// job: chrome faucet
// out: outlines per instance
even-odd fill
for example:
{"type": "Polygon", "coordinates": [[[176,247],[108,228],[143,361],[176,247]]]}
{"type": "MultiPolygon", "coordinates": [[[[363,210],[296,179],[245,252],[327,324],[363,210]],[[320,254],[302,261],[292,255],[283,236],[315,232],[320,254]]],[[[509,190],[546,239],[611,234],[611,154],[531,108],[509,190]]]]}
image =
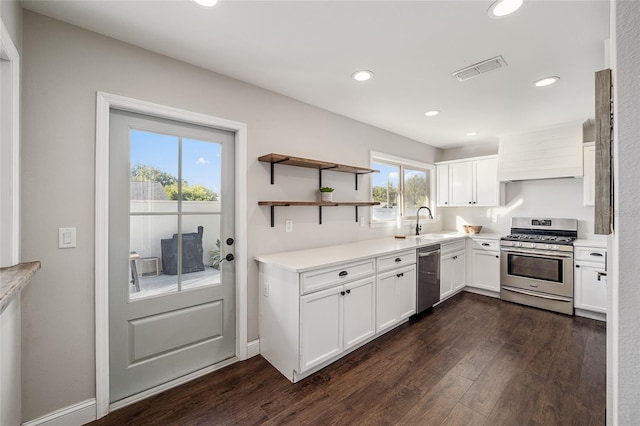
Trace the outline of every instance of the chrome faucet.
{"type": "Polygon", "coordinates": [[[419,220],[420,215],[419,217],[420,212],[422,209],[426,209],[428,211],[430,220],[431,219],[433,219],[432,213],[429,207],[425,206],[420,206],[422,207],[419,207],[416,213],[417,218],[416,229],[416,234],[414,235],[420,235],[421,225],[420,227],[419,220]]]}

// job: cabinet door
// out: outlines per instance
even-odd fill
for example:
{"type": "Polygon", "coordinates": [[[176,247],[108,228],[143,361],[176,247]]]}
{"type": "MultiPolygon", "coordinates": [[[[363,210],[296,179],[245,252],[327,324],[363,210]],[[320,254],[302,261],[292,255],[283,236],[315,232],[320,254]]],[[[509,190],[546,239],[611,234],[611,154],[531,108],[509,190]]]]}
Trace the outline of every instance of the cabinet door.
{"type": "Polygon", "coordinates": [[[449,173],[450,195],[450,205],[455,206],[468,206],[472,205],[472,181],[473,171],[472,162],[467,162],[453,163],[449,164],[449,173]]]}
{"type": "Polygon", "coordinates": [[[412,315],[416,312],[416,266],[414,265],[408,269],[401,269],[396,275],[396,288],[395,292],[396,296],[396,309],[398,320],[400,321],[412,315]]]}
{"type": "Polygon", "coordinates": [[[499,184],[497,178],[497,158],[495,159],[490,159],[478,160],[473,162],[473,204],[479,206],[495,206],[499,205],[499,184]]]}
{"type": "Polygon", "coordinates": [[[333,288],[306,295],[301,297],[301,346],[300,350],[301,356],[301,371],[305,371],[333,357],[342,352],[343,335],[341,293],[343,286],[333,288]]]}
{"type": "Polygon", "coordinates": [[[454,255],[453,260],[453,267],[452,282],[453,291],[457,291],[461,289],[465,286],[465,280],[466,276],[465,271],[465,253],[454,255]]]}
{"type": "Polygon", "coordinates": [[[344,348],[345,350],[366,340],[375,334],[375,288],[374,284],[375,277],[344,285],[343,308],[344,342],[344,348]]]}
{"type": "Polygon", "coordinates": [[[586,206],[595,206],[595,145],[591,145],[583,148],[583,204],[586,206]]]}
{"type": "Polygon", "coordinates": [[[441,258],[441,270],[440,293],[440,301],[453,293],[453,283],[454,263],[453,256],[441,258]]]}
{"type": "Polygon", "coordinates": [[[575,281],[575,297],[574,304],[576,308],[597,312],[606,313],[607,301],[607,278],[603,266],[598,266],[586,264],[576,264],[574,277],[575,281]]]}
{"type": "Polygon", "coordinates": [[[448,163],[443,165],[436,165],[437,179],[437,206],[442,207],[448,206],[449,204],[450,191],[449,190],[449,167],[448,163]]]}
{"type": "Polygon", "coordinates": [[[473,272],[470,284],[473,287],[489,290],[496,292],[500,292],[500,265],[499,252],[486,251],[482,250],[472,250],[472,270],[473,272]]]}
{"type": "Polygon", "coordinates": [[[376,283],[376,331],[381,331],[390,327],[399,321],[396,313],[395,300],[395,290],[396,272],[392,271],[378,276],[376,283]]]}

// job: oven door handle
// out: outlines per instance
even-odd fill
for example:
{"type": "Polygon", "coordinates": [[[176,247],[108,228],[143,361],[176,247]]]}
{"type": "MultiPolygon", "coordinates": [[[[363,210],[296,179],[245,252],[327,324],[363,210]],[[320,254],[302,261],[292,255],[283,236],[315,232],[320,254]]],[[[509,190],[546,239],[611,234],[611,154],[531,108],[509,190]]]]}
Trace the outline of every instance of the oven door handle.
{"type": "Polygon", "coordinates": [[[501,248],[501,252],[520,254],[524,254],[533,255],[539,257],[551,258],[562,259],[572,259],[574,254],[570,253],[564,254],[558,252],[533,250],[521,249],[501,248]]]}
{"type": "Polygon", "coordinates": [[[524,290],[503,286],[502,289],[508,291],[515,293],[542,298],[552,300],[564,302],[572,302],[572,299],[559,296],[555,296],[524,290]]]}

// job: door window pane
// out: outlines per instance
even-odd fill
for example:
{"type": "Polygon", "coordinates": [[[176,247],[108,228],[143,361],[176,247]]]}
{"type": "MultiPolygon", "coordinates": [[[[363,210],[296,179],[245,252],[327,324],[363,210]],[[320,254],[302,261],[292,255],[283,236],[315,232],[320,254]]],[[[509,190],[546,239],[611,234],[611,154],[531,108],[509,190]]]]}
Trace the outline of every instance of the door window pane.
{"type": "Polygon", "coordinates": [[[399,208],[400,176],[400,167],[383,163],[378,163],[374,162],[371,167],[381,172],[372,174],[372,190],[373,200],[381,204],[373,208],[373,219],[378,221],[385,220],[395,220],[399,208]]]}
{"type": "Polygon", "coordinates": [[[178,184],[178,163],[179,137],[132,129],[129,134],[130,140],[130,161],[131,173],[130,194],[131,212],[147,212],[151,213],[166,212],[177,212],[177,198],[171,198],[169,189],[178,184]]]}
{"type": "Polygon", "coordinates": [[[220,212],[221,164],[221,147],[219,143],[189,139],[184,138],[182,142],[182,212],[220,212]]]}

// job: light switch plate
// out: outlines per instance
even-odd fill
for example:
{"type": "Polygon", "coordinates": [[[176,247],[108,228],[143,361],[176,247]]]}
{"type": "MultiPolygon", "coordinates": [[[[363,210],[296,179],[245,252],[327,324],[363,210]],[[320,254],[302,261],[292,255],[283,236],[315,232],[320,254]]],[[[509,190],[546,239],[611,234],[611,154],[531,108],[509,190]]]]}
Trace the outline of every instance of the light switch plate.
{"type": "Polygon", "coordinates": [[[63,249],[66,248],[76,248],[76,227],[70,228],[59,228],[59,248],[63,249]]]}

